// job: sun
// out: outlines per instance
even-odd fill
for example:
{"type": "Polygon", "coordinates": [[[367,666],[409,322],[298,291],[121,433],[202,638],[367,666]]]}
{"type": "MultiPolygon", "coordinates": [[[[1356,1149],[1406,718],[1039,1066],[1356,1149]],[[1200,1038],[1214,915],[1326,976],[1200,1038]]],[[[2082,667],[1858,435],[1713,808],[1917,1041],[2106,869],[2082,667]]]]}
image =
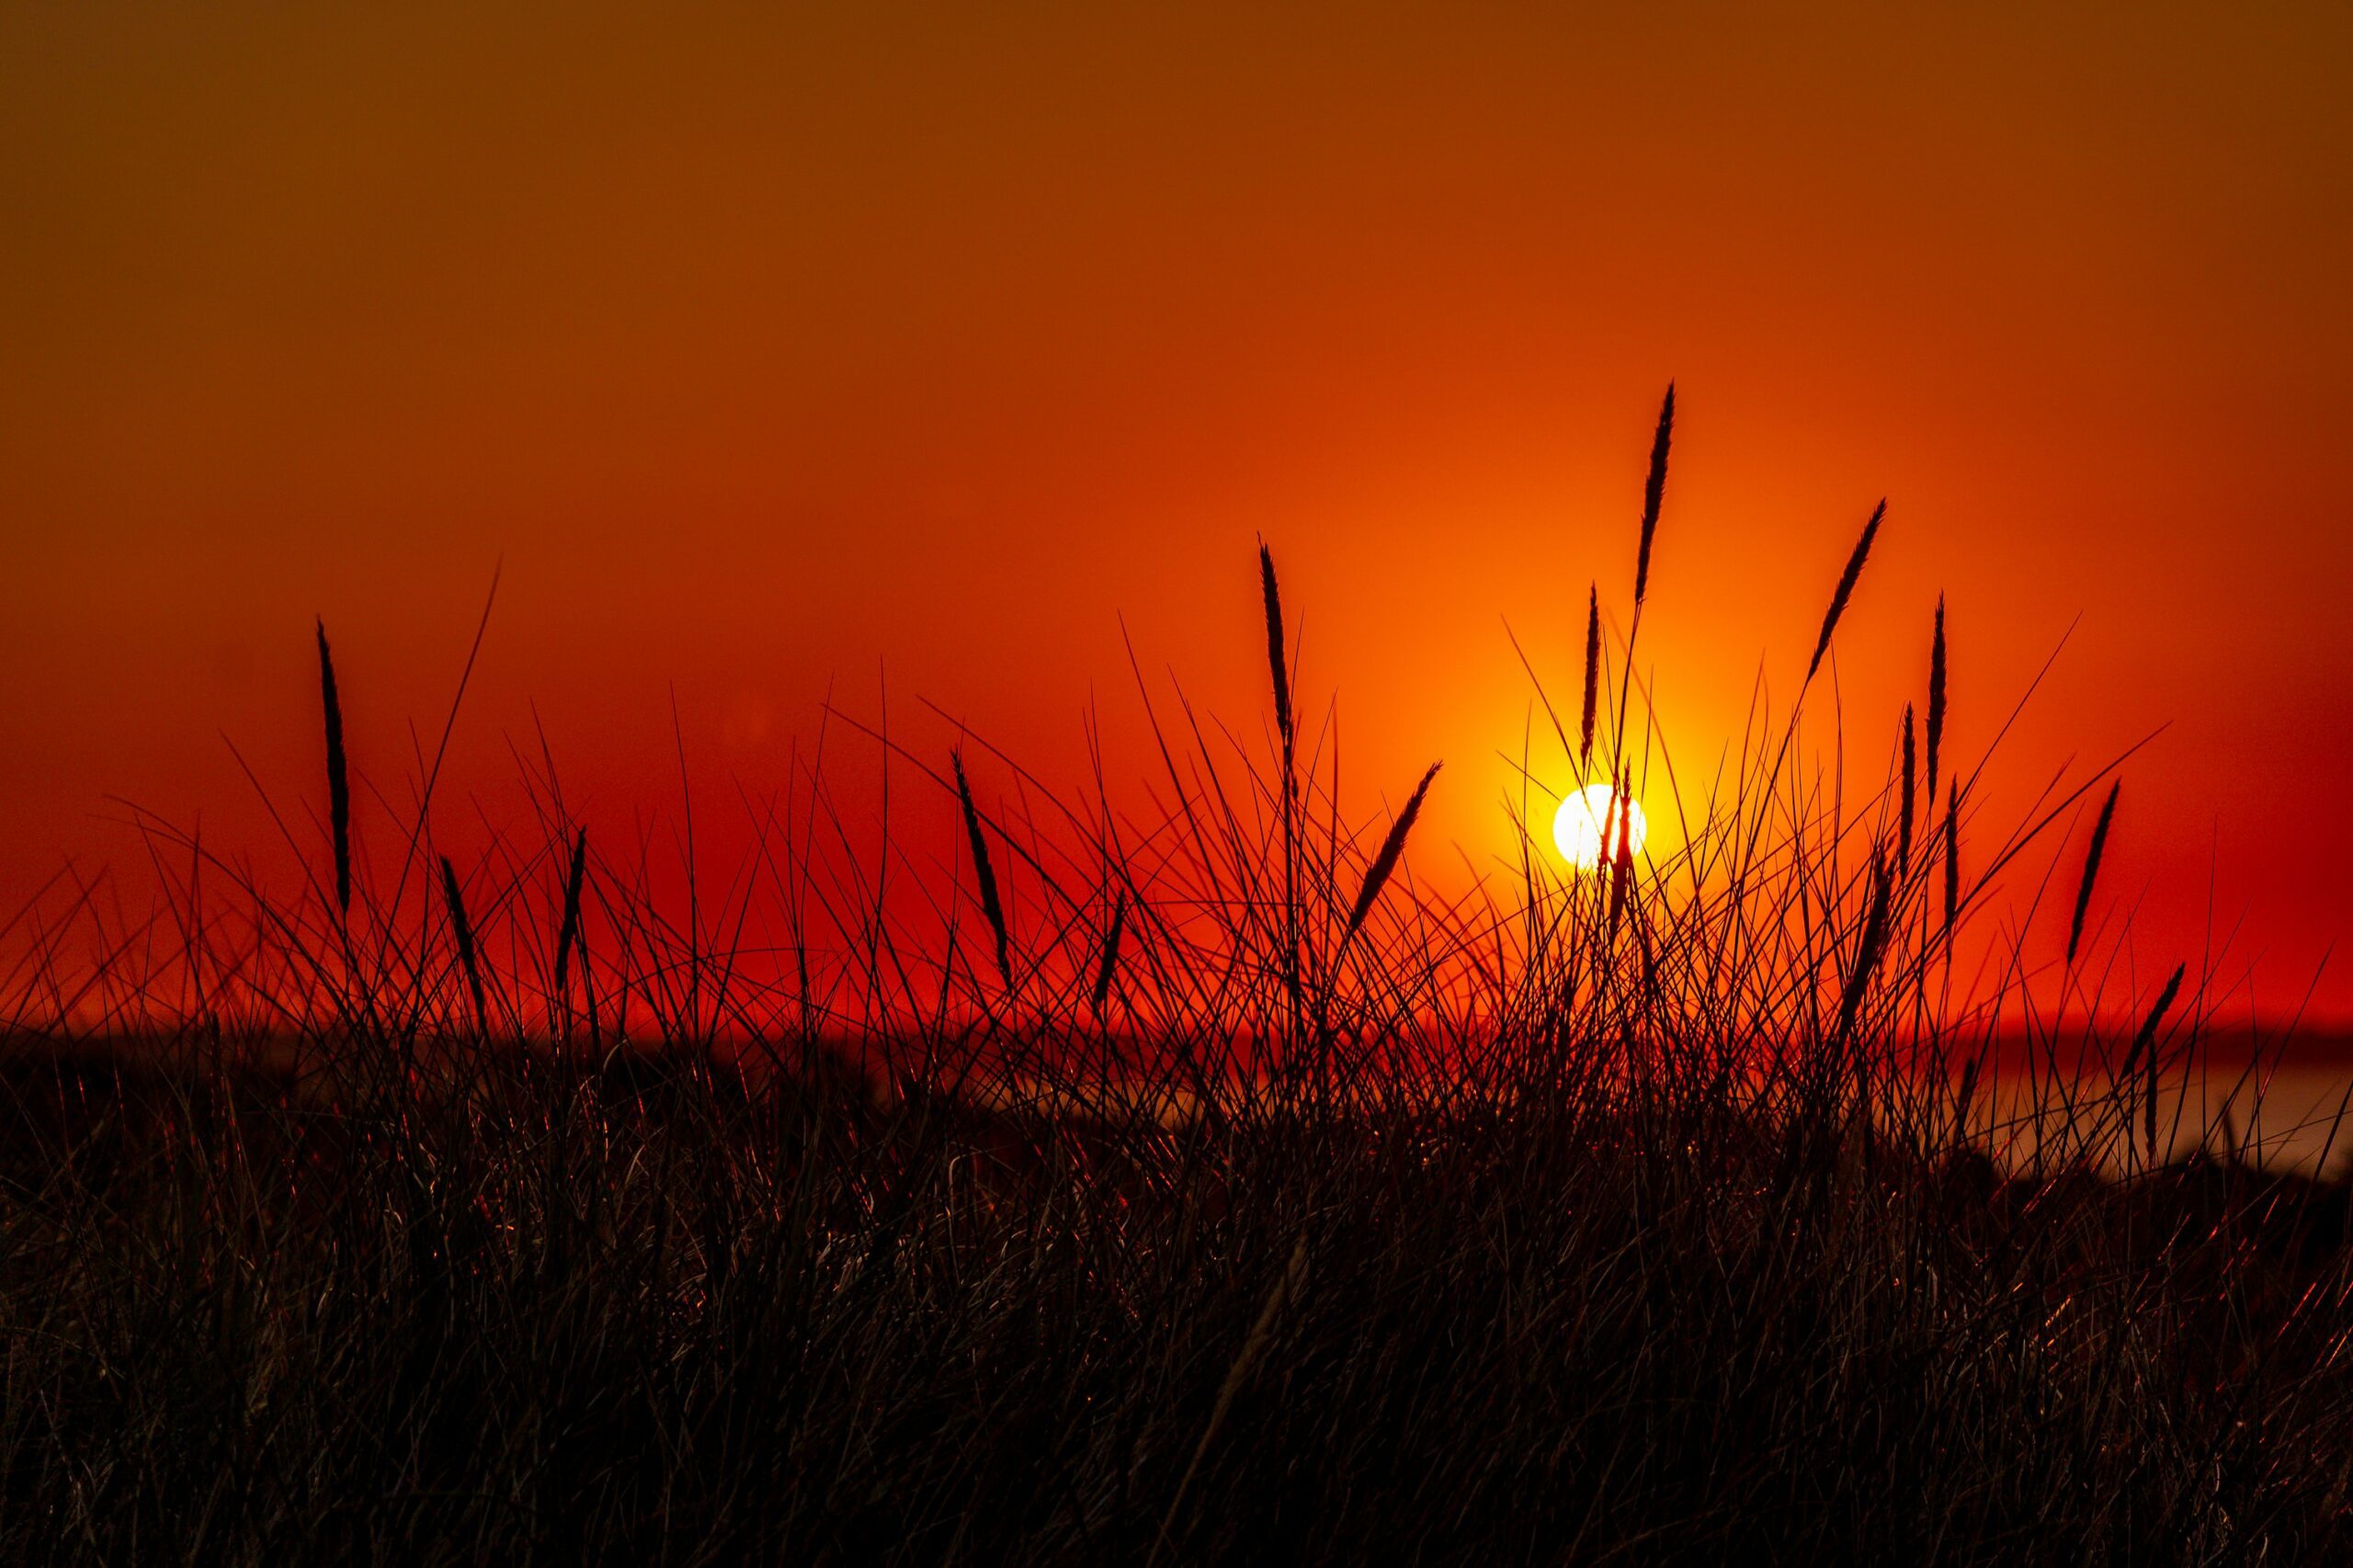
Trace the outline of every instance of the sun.
{"type": "MultiPolygon", "coordinates": [[[[1621,825],[1614,804],[1619,798],[1612,786],[1607,782],[1594,784],[1563,797],[1553,819],[1553,836],[1557,848],[1574,869],[1585,871],[1596,870],[1607,859],[1616,859],[1621,825]]],[[[1626,815],[1623,825],[1629,853],[1638,856],[1643,852],[1647,835],[1646,817],[1638,801],[1624,798],[1626,815]]]]}

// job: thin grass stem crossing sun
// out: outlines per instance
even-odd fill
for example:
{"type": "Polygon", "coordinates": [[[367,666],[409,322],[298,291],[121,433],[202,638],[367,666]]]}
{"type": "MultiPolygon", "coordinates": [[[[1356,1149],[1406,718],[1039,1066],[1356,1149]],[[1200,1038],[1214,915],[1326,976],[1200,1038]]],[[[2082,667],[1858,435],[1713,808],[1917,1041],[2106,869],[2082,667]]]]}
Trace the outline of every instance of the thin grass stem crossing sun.
{"type": "Polygon", "coordinates": [[[1562,800],[1552,823],[1555,846],[1571,866],[1581,871],[1595,871],[1618,854],[1622,825],[1629,856],[1640,856],[1647,838],[1647,819],[1638,801],[1620,795],[1610,783],[1599,782],[1572,792],[1562,800]],[[1621,825],[1618,812],[1621,800],[1626,815],[1621,825]]]}

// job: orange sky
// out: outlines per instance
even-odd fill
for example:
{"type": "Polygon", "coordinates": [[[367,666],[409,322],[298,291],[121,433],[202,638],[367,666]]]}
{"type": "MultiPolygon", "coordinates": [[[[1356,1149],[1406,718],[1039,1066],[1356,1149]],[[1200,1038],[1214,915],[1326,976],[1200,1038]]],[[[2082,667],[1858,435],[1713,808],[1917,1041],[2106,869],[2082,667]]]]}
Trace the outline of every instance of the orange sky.
{"type": "MultiPolygon", "coordinates": [[[[533,703],[588,811],[623,819],[676,793],[670,691],[698,769],[767,778],[826,692],[870,714],[882,667],[909,739],[946,744],[912,702],[926,695],[1060,777],[1076,778],[1089,692],[1106,708],[1115,773],[1143,774],[1120,631],[1255,733],[1263,700],[1252,549],[1266,535],[1304,623],[1306,692],[1338,692],[1356,787],[1398,798],[1430,757],[1450,761],[1426,823],[1484,858],[1527,699],[1503,622],[1571,688],[1586,582],[1624,615],[1649,424],[1670,376],[1683,413],[1643,643],[1681,747],[1710,758],[1739,720],[1757,664],[1787,693],[1862,517],[1885,494],[1889,521],[1840,642],[1839,676],[1858,764],[1874,768],[1923,673],[1935,595],[1952,604],[1956,747],[1972,754],[2073,620],[2081,625],[2001,765],[2020,784],[2172,726],[2128,771],[2109,886],[2143,903],[2134,948],[2145,975],[2202,942],[2209,901],[2264,962],[2257,1007],[2289,1008],[2353,910],[2353,13],[2343,6],[1810,12],[1645,6],[1636,21],[1513,17],[1484,7],[1297,12],[779,17],[755,6],[640,18],[473,6],[165,21],[146,8],[81,5],[0,12],[0,889],[28,889],[63,859],[135,860],[108,793],[270,847],[222,733],[292,799],[316,778],[313,614],[335,633],[359,766],[389,783],[408,765],[408,719],[435,731],[495,562],[505,585],[451,766],[465,790],[498,800],[533,703]]],[[[2325,1010],[2353,1020],[2353,978],[2324,981],[2325,1010]]]]}

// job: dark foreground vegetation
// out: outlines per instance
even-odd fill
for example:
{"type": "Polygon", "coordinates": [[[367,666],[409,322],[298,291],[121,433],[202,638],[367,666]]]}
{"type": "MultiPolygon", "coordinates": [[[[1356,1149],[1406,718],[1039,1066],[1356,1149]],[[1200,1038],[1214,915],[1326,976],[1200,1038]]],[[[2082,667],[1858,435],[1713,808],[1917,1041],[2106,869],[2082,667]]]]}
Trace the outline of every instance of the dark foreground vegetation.
{"type": "Polygon", "coordinates": [[[1598,596],[1588,609],[1581,701],[1539,700],[1517,866],[1446,893],[1415,878],[1412,831],[1436,768],[1391,810],[1344,805],[1325,728],[1300,722],[1272,560],[1260,560],[1274,699],[1262,743],[1164,713],[1145,805],[1063,801],[982,745],[927,758],[871,737],[952,812],[952,845],[860,844],[813,763],[751,809],[753,851],[681,900],[567,809],[551,770],[527,775],[534,817],[459,864],[434,839],[435,761],[400,824],[351,762],[324,631],[327,784],[310,811],[281,809],[293,884],[143,818],[156,884],[145,905],[78,881],[7,928],[11,1026],[0,1071],[0,1557],[17,1562],[1608,1562],[2291,1563],[2353,1552],[2347,1190],[2198,1154],[2159,1090],[2200,1046],[2202,988],[2124,970],[2097,882],[2119,795],[2104,774],[2040,804],[2006,837],[1969,832],[1980,776],[1949,755],[1941,608],[1921,694],[1869,790],[1817,759],[1800,725],[1880,522],[1875,513],[1836,584],[1804,681],[1704,778],[1679,778],[1631,681],[1665,472],[1671,397],[1646,488],[1631,619],[1606,655],[1598,596]],[[1643,852],[1613,810],[1597,867],[1571,872],[1543,846],[1553,789],[1637,791],[1672,847],[1643,852]],[[2006,909],[2007,949],[1971,941],[1972,920],[2046,835],[2069,898],[2006,909]]]}
{"type": "Polygon", "coordinates": [[[1244,1562],[2300,1562],[2341,1551],[2352,1435],[2342,1194],[2198,1163],[2133,1184],[1997,1178],[1983,1159],[1841,1134],[1827,1119],[1755,1120],[1680,1094],[1492,1108],[1403,1104],[1355,1116],[1276,1110],[1179,1128],[990,1113],[927,1094],[881,1103],[852,1079],[509,1067],[452,1096],[323,1107],[258,1077],[239,1084],[41,1066],[11,1078],[0,1306],[8,1353],[0,1548],[11,1561],[1244,1562]]]}

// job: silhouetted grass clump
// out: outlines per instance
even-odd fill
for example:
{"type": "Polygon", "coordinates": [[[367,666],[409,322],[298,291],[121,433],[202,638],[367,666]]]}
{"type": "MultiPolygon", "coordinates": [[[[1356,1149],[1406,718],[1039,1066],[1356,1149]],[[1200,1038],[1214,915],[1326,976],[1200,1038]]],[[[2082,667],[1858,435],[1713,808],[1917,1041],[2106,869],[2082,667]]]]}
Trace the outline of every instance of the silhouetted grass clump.
{"type": "MultiPolygon", "coordinates": [[[[130,922],[95,896],[22,917],[0,1126],[0,1551],[12,1560],[970,1562],[2292,1562],[2343,1553],[2353,1451],[2346,1188],[2207,1153],[2159,1105],[2202,1027],[2180,969],[2151,997],[2124,994],[2090,917],[2115,790],[2094,826],[2063,948],[2036,923],[1984,971],[1959,973],[1956,935],[2029,845],[2072,822],[2104,771],[1964,860],[1962,830],[1981,778],[1950,755],[1943,606],[1931,638],[1923,808],[1908,706],[1885,787],[1861,797],[1802,758],[1802,712],[1765,712],[1707,790],[1681,780],[1591,597],[1574,733],[1541,696],[1558,754],[1522,759],[1518,864],[1464,892],[1416,880],[1415,829],[1436,765],[1390,813],[1344,806],[1329,722],[1297,708],[1271,552],[1260,552],[1275,727],[1258,744],[1194,719],[1161,722],[1150,809],[1063,800],[975,740],[933,758],[874,738],[953,801],[959,843],[859,850],[813,765],[763,807],[744,870],[681,917],[566,810],[551,769],[528,778],[540,821],[466,867],[434,843],[430,773],[395,867],[354,848],[341,710],[320,631],[330,764],[324,876],[290,897],[156,822],[156,913],[130,922]],[[1621,811],[1592,875],[1548,856],[1546,780],[1643,794],[1668,848],[1636,854],[1621,811]]],[[[1646,483],[1634,603],[1646,597],[1674,412],[1669,394],[1646,483]]],[[[1845,564],[1803,687],[1821,675],[1884,509],[1845,564]]]]}

